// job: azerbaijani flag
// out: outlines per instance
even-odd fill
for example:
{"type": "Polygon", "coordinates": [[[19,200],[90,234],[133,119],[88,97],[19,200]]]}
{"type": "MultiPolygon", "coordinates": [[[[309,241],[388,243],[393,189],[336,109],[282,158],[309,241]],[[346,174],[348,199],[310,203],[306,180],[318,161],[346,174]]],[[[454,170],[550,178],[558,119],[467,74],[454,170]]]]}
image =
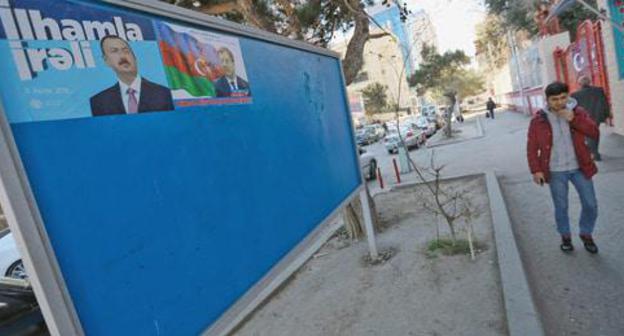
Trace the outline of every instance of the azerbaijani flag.
{"type": "Polygon", "coordinates": [[[163,59],[165,71],[169,82],[169,87],[173,90],[177,90],[182,89],[188,92],[192,97],[215,97],[216,93],[213,81],[223,74],[216,49],[212,46],[208,44],[202,43],[188,33],[178,32],[174,30],[168,25],[159,21],[156,25],[159,37],[159,45],[163,59]]]}

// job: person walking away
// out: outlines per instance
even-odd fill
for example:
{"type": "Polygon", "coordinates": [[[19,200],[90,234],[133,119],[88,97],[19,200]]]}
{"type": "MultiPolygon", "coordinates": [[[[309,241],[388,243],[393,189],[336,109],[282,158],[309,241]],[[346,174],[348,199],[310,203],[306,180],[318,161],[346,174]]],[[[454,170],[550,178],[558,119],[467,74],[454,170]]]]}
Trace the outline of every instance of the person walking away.
{"type": "Polygon", "coordinates": [[[597,172],[597,167],[585,142],[586,137],[594,139],[599,138],[599,129],[583,107],[576,105],[575,101],[569,99],[569,88],[565,83],[555,82],[548,85],[545,90],[547,105],[545,109],[537,112],[531,121],[528,132],[527,151],[527,158],[531,174],[535,183],[541,186],[548,183],[554,206],[557,230],[561,237],[561,250],[565,252],[571,252],[574,248],[572,243],[568,212],[568,197],[569,181],[575,187],[581,201],[582,209],[580,220],[580,237],[586,250],[591,253],[598,253],[598,248],[593,239],[593,234],[598,214],[598,206],[592,178],[597,172]]]}
{"type": "Polygon", "coordinates": [[[494,113],[495,107],[496,109],[496,104],[490,96],[486,104],[487,113],[486,111],[486,117],[490,118],[495,119],[494,113]]]}
{"type": "MultiPolygon", "coordinates": [[[[585,76],[580,76],[578,82],[581,88],[572,94],[572,97],[576,99],[579,105],[585,109],[593,120],[599,127],[601,123],[607,123],[608,125],[612,125],[612,118],[613,118],[605,92],[602,88],[591,85],[591,81],[589,77],[585,76]]],[[[599,150],[599,138],[595,139],[587,138],[587,143],[596,161],[601,161],[602,159],[599,150]]]]}
{"type": "Polygon", "coordinates": [[[456,94],[455,97],[455,102],[453,106],[453,113],[457,121],[458,121],[461,123],[465,122],[464,121],[464,119],[462,115],[460,106],[460,102],[456,94]]]}

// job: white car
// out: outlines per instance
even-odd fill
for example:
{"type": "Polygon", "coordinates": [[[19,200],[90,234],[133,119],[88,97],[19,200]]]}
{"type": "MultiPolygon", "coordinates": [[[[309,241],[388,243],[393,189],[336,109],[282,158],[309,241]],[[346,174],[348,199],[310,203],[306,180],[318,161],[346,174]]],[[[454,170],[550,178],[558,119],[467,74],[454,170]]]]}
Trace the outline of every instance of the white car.
{"type": "Polygon", "coordinates": [[[22,261],[12,234],[8,229],[4,231],[0,232],[0,277],[6,277],[20,279],[27,279],[27,275],[22,261]]]}
{"type": "Polygon", "coordinates": [[[427,138],[431,137],[435,134],[437,129],[436,125],[428,120],[427,117],[421,116],[416,121],[415,125],[422,130],[425,134],[427,138]]]}
{"type": "MultiPolygon", "coordinates": [[[[401,135],[408,149],[414,148],[418,148],[421,144],[425,142],[426,138],[425,133],[421,130],[415,127],[407,126],[403,126],[401,129],[401,135]]],[[[386,149],[390,154],[397,153],[399,147],[400,139],[397,132],[389,132],[387,136],[385,137],[384,142],[386,149]]]]}
{"type": "Polygon", "coordinates": [[[358,148],[359,153],[360,155],[360,159],[361,171],[364,176],[365,180],[375,180],[377,176],[377,162],[375,157],[362,148],[358,148]]]}

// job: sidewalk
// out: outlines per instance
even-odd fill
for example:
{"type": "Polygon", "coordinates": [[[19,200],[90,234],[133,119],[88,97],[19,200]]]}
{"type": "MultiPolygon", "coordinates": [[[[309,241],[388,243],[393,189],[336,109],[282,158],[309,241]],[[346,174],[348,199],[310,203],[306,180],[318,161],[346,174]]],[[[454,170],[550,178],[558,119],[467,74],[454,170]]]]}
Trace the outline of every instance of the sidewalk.
{"type": "MultiPolygon", "coordinates": [[[[610,128],[602,126],[601,150],[604,161],[598,163],[599,173],[594,180],[600,208],[600,213],[595,234],[601,252],[595,256],[587,253],[578,239],[574,237],[575,251],[570,255],[563,255],[559,249],[559,237],[555,229],[554,212],[548,189],[538,187],[532,183],[526,160],[526,135],[530,118],[527,116],[511,112],[497,113],[495,120],[482,118],[486,137],[474,140],[435,148],[413,151],[412,155],[418,164],[427,165],[432,149],[436,152],[437,163],[446,165],[444,176],[453,176],[484,172],[491,169],[497,172],[534,299],[547,335],[590,335],[619,336],[624,333],[624,321],[621,317],[624,309],[624,221],[624,137],[613,133],[610,128]]],[[[570,215],[573,232],[578,233],[578,222],[580,207],[577,194],[571,186],[570,191],[570,215]]],[[[386,182],[395,183],[394,173],[382,164],[382,169],[387,171],[386,182]]],[[[404,182],[417,181],[415,173],[401,176],[404,182]]],[[[370,182],[373,192],[379,191],[378,182],[370,182]]]]}
{"type": "MultiPolygon", "coordinates": [[[[601,148],[604,161],[598,163],[600,173],[594,178],[600,210],[595,236],[601,252],[596,256],[587,254],[578,238],[574,237],[575,251],[570,255],[564,255],[559,251],[551,200],[548,189],[536,187],[527,176],[509,174],[500,180],[512,220],[517,241],[519,245],[535,301],[538,307],[545,329],[549,335],[622,335],[624,331],[624,321],[621,317],[624,306],[624,244],[624,212],[621,207],[624,197],[624,138],[611,133],[604,127],[601,148]]],[[[570,187],[570,215],[573,232],[578,234],[578,222],[580,206],[576,192],[570,187]]]]}

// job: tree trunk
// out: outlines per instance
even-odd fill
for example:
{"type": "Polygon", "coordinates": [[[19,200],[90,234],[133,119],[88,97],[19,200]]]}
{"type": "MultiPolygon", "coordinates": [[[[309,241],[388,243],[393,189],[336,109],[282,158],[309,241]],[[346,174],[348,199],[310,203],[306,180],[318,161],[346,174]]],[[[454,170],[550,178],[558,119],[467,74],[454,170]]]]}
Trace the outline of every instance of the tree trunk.
{"type": "MultiPolygon", "coordinates": [[[[369,19],[365,14],[360,12],[360,13],[354,16],[355,26],[353,35],[348,44],[346,53],[343,61],[343,65],[345,80],[347,86],[353,82],[364,63],[363,58],[364,48],[369,38],[369,19]]],[[[364,11],[359,6],[359,1],[345,0],[356,4],[357,11],[364,11]]]]}
{"type": "Polygon", "coordinates": [[[468,225],[467,231],[467,235],[469,246],[471,256],[471,260],[475,260],[475,253],[473,241],[473,232],[471,223],[467,222],[467,227],[468,225]]]}
{"type": "MultiPolygon", "coordinates": [[[[364,237],[366,232],[364,226],[363,211],[359,197],[355,197],[345,208],[343,211],[343,217],[345,228],[352,240],[358,240],[364,237]]],[[[371,212],[371,216],[375,232],[379,232],[379,222],[376,207],[374,200],[370,194],[368,187],[366,187],[366,192],[369,200],[369,204],[371,212]]]]}

